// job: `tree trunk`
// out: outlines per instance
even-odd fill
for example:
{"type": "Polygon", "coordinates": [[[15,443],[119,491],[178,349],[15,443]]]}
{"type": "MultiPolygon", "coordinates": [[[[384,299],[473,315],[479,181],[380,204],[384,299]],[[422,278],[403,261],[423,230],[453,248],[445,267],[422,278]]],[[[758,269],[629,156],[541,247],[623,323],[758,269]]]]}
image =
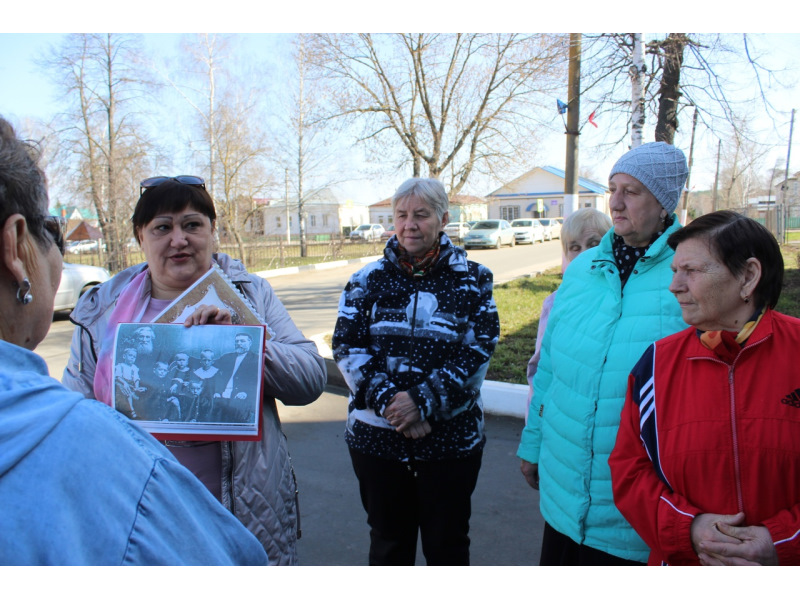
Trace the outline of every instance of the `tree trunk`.
{"type": "Polygon", "coordinates": [[[671,32],[661,45],[664,60],[662,77],[659,92],[659,106],[658,119],[655,132],[655,141],[663,141],[673,145],[675,131],[678,127],[677,113],[679,100],[681,95],[680,88],[680,72],[683,61],[683,54],[687,41],[685,34],[671,32]]]}
{"type": "Polygon", "coordinates": [[[642,144],[643,134],[643,130],[645,123],[645,101],[643,79],[646,72],[646,66],[644,60],[642,37],[642,33],[632,33],[633,39],[632,62],[630,69],[631,86],[632,96],[631,101],[632,105],[631,124],[631,148],[636,148],[642,144]]]}

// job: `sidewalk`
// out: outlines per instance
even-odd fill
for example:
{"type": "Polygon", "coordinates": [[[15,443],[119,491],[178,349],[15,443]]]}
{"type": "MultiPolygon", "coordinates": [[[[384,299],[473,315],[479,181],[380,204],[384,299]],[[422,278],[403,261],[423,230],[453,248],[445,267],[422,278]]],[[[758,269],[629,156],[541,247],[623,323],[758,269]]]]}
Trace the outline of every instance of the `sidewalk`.
{"type": "MultiPolygon", "coordinates": [[[[298,543],[299,563],[307,566],[366,565],[368,560],[369,530],[359,496],[357,480],[353,472],[344,438],[347,399],[343,389],[329,385],[322,397],[306,407],[289,407],[278,404],[284,432],[287,436],[299,486],[302,536],[298,543]]],[[[538,565],[543,522],[539,511],[539,493],[528,486],[521,475],[516,451],[523,423],[520,419],[486,414],[487,442],[477,486],[472,498],[471,539],[471,561],[473,565],[538,565]]],[[[420,549],[416,564],[425,564],[420,549]]]]}

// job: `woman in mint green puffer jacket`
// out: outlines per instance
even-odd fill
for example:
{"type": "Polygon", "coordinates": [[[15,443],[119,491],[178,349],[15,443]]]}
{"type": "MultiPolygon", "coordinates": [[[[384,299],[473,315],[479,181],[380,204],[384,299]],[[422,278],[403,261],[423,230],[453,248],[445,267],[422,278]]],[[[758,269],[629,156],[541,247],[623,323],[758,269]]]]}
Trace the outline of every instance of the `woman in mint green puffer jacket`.
{"type": "Polygon", "coordinates": [[[546,523],[540,564],[596,565],[646,562],[649,550],[614,505],[608,458],[614,446],[630,370],[650,343],[685,328],[679,305],[668,289],[672,276],[671,263],[674,252],[666,244],[668,236],[680,226],[673,212],[686,179],[686,163],[681,151],[662,142],[642,145],[623,156],[612,170],[609,182],[611,192],[610,209],[614,225],[598,246],[579,255],[568,267],[546,330],[527,423],[518,450],[524,476],[531,486],[540,490],[540,509],[546,523]]]}

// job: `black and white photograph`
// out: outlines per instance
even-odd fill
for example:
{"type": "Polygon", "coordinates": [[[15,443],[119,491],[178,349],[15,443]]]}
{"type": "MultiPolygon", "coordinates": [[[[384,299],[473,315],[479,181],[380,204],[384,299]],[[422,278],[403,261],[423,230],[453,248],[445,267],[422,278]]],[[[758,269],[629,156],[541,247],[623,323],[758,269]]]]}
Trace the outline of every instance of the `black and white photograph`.
{"type": "Polygon", "coordinates": [[[118,329],[115,343],[113,372],[114,376],[113,396],[116,409],[135,421],[159,439],[258,439],[265,331],[264,326],[220,325],[204,325],[187,328],[180,324],[136,323],[121,323],[118,329]]]}

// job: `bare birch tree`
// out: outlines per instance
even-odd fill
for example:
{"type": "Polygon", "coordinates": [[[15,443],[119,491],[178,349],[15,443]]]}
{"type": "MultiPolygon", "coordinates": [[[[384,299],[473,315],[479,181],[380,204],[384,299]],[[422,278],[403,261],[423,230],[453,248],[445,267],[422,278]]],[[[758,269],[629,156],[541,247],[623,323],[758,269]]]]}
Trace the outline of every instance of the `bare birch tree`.
{"type": "Polygon", "coordinates": [[[414,176],[426,175],[445,179],[451,194],[458,194],[475,172],[494,173],[533,154],[537,138],[537,110],[544,103],[551,104],[565,77],[568,37],[564,35],[476,34],[406,34],[320,34],[314,36],[319,66],[338,87],[338,110],[334,116],[360,123],[361,131],[358,141],[372,144],[373,154],[398,165],[410,164],[414,176]]]}
{"type": "Polygon", "coordinates": [[[60,47],[52,47],[40,63],[53,77],[62,93],[64,102],[69,108],[56,118],[56,133],[60,141],[60,156],[68,171],[74,175],[74,193],[85,196],[96,212],[107,248],[107,266],[113,273],[128,265],[124,244],[130,235],[128,225],[136,189],[148,145],[136,126],[137,100],[141,97],[145,82],[137,68],[138,60],[142,55],[140,39],[133,35],[108,34],[75,34],[68,36],[60,47]]]}
{"type": "Polygon", "coordinates": [[[642,33],[632,33],[632,46],[630,72],[631,86],[631,101],[632,105],[631,118],[631,149],[642,145],[644,127],[646,118],[645,111],[645,87],[646,65],[644,59],[642,33]]]}
{"type": "Polygon", "coordinates": [[[297,214],[299,228],[301,257],[307,256],[307,204],[310,198],[318,197],[320,191],[342,181],[341,174],[333,175],[335,166],[341,162],[335,154],[340,149],[327,134],[332,124],[324,118],[324,111],[329,95],[329,90],[316,67],[315,53],[316,49],[309,34],[298,34],[293,41],[293,58],[294,66],[292,79],[287,81],[284,95],[286,107],[285,134],[279,137],[283,140],[279,144],[288,165],[287,169],[296,200],[291,207],[297,214]]]}
{"type": "Polygon", "coordinates": [[[185,59],[181,77],[168,76],[169,82],[192,109],[200,139],[190,145],[198,148],[198,162],[204,170],[207,188],[215,202],[221,236],[234,238],[240,258],[246,261],[246,250],[242,233],[247,222],[255,212],[255,200],[270,184],[265,161],[270,149],[261,122],[258,86],[243,83],[233,72],[232,66],[238,60],[232,50],[233,37],[213,34],[200,34],[182,39],[182,49],[185,59]]]}
{"type": "Polygon", "coordinates": [[[629,90],[628,78],[633,88],[640,83],[631,76],[637,69],[645,76],[642,85],[646,110],[655,119],[655,139],[672,142],[679,125],[678,118],[681,110],[687,106],[698,108],[701,122],[711,129],[742,123],[741,116],[756,106],[770,116],[776,114],[764,89],[765,80],[776,83],[775,72],[764,65],[753,46],[751,36],[726,36],[719,34],[698,34],[670,33],[662,38],[652,39],[645,44],[647,63],[642,70],[638,65],[638,55],[634,54],[636,34],[587,34],[587,53],[584,87],[587,102],[599,106],[598,113],[606,115],[608,123],[623,120],[626,125],[622,136],[615,136],[611,143],[616,144],[631,132],[633,146],[636,138],[638,92],[629,90]],[[750,93],[744,101],[734,102],[731,94],[733,87],[748,88],[750,93]],[[731,80],[733,71],[739,81],[735,84],[731,80]]]}

